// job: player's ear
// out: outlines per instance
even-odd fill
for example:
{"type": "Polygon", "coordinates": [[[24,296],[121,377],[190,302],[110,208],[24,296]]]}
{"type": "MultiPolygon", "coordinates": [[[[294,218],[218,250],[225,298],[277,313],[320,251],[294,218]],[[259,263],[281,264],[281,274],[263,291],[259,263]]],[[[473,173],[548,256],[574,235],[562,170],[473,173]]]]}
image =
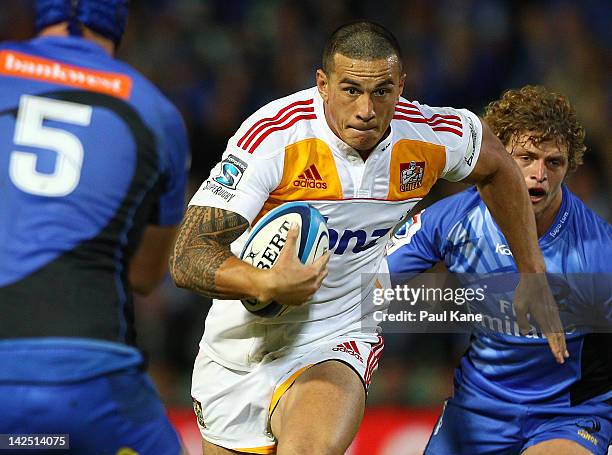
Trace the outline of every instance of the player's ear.
{"type": "Polygon", "coordinates": [[[321,69],[318,69],[316,73],[316,82],[318,90],[324,102],[328,102],[328,93],[329,83],[327,74],[321,69]]]}

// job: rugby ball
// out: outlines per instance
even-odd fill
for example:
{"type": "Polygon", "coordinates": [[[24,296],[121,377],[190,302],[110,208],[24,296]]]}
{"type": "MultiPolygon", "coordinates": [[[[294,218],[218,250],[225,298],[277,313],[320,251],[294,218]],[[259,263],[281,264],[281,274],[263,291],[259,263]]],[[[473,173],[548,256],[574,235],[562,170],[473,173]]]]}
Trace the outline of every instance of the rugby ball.
{"type": "MultiPolygon", "coordinates": [[[[296,223],[299,227],[299,231],[296,245],[297,255],[302,264],[310,264],[323,255],[329,248],[329,234],[325,220],[318,210],[303,202],[292,202],[283,204],[270,211],[253,226],[240,255],[241,259],[261,269],[269,269],[275,264],[286,241],[288,232],[292,223],[296,223]]],[[[256,315],[263,317],[277,317],[289,308],[276,302],[262,302],[252,299],[243,299],[242,303],[247,310],[256,315]]]]}

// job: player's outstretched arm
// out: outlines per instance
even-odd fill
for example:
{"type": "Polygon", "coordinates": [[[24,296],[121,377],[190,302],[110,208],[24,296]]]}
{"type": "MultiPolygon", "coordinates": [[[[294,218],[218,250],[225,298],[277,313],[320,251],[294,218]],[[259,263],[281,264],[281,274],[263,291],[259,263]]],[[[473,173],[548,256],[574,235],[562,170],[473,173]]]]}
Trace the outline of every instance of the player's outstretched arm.
{"type": "Polygon", "coordinates": [[[506,238],[521,276],[520,282],[515,294],[514,307],[521,332],[527,334],[530,328],[527,317],[528,313],[532,315],[547,337],[553,354],[559,363],[563,363],[564,358],[568,357],[563,329],[556,304],[546,280],[544,260],[539,247],[535,220],[528,192],[520,171],[497,137],[496,137],[483,120],[483,137],[479,158],[474,169],[465,181],[476,184],[483,200],[506,238]]]}
{"type": "Polygon", "coordinates": [[[262,301],[274,300],[282,304],[295,305],[304,303],[318,290],[327,273],[328,254],[305,267],[297,258],[295,247],[297,240],[297,228],[290,229],[286,242],[274,267],[268,270],[260,270],[234,256],[230,250],[230,244],[238,238],[249,226],[248,221],[236,213],[217,208],[209,207],[190,206],[181,225],[170,261],[170,271],[176,285],[209,297],[224,299],[235,299],[252,298],[262,301]]]}

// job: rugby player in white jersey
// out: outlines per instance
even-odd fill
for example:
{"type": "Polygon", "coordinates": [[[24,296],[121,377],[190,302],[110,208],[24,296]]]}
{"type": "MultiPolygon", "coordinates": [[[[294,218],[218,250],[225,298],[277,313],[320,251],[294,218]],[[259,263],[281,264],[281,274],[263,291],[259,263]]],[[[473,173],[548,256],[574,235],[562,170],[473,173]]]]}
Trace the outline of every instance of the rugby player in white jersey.
{"type": "MultiPolygon", "coordinates": [[[[426,194],[438,178],[475,183],[505,235],[521,272],[544,272],[544,264],[538,246],[530,200],[517,167],[488,127],[469,111],[426,106],[400,98],[405,80],[398,43],[389,31],[371,22],[357,22],[340,27],[330,37],[323,53],[323,67],[316,72],[316,86],[270,103],[248,118],[229,141],[222,160],[193,197],[178,236],[171,262],[171,273],[177,285],[216,299],[208,315],[193,374],[192,394],[206,454],[247,453],[293,455],[343,454],[356,434],[364,411],[367,387],[384,346],[372,320],[369,295],[375,285],[373,275],[381,265],[384,247],[394,225],[426,194]],[[258,269],[237,258],[250,227],[269,210],[287,201],[308,201],[326,217],[330,231],[330,253],[308,266],[301,265],[295,254],[297,231],[292,228],[275,266],[267,270],[258,269]],[[262,318],[249,313],[239,301],[245,297],[291,305],[292,309],[275,318],[262,318]]],[[[567,354],[559,320],[549,289],[542,279],[531,277],[520,282],[515,307],[525,324],[528,311],[544,325],[553,353],[560,363],[567,354]],[[538,303],[528,308],[527,293],[538,303]]]]}

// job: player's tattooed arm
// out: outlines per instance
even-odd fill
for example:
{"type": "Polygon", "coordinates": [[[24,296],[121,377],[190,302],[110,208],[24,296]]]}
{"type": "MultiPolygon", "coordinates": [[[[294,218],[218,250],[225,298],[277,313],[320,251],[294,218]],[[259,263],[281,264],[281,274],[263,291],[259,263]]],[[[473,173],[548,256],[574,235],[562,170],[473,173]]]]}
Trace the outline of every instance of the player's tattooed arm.
{"type": "Polygon", "coordinates": [[[174,248],[170,260],[170,271],[177,286],[189,289],[205,296],[215,298],[231,298],[227,291],[219,289],[217,281],[217,271],[229,260],[237,260],[228,247],[249,227],[248,221],[236,213],[221,209],[210,207],[190,206],[188,209],[178,233],[174,248]]]}

